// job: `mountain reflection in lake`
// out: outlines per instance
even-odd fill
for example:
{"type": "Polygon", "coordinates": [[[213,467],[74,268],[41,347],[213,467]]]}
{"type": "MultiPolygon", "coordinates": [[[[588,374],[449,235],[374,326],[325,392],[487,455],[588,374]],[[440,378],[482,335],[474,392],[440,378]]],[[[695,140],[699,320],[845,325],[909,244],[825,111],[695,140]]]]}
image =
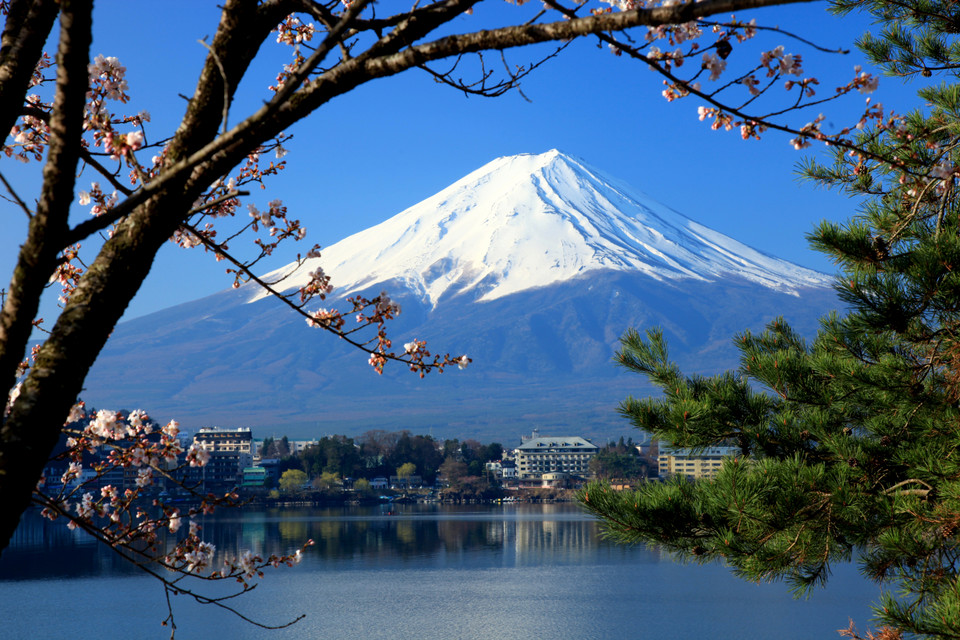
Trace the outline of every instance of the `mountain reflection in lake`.
{"type": "MultiPolygon", "coordinates": [[[[316,542],[298,568],[269,571],[259,587],[235,603],[243,612],[263,622],[278,623],[306,612],[307,618],[288,630],[266,632],[211,608],[174,599],[179,638],[209,637],[298,639],[315,638],[651,638],[777,638],[781,640],[831,637],[853,617],[862,629],[879,590],[858,577],[854,566],[839,566],[827,590],[815,593],[810,600],[793,601],[784,585],[753,585],[736,580],[722,566],[682,566],[653,550],[623,547],[602,540],[597,523],[570,504],[501,506],[400,505],[337,509],[291,508],[228,511],[201,519],[204,538],[217,546],[218,554],[252,550],[263,555],[289,552],[310,537],[316,542]]],[[[101,638],[106,627],[129,629],[118,637],[165,638],[170,634],[158,624],[165,616],[162,589],[107,549],[87,541],[83,535],[29,513],[0,561],[0,614],[5,623],[3,638],[101,638]]]]}

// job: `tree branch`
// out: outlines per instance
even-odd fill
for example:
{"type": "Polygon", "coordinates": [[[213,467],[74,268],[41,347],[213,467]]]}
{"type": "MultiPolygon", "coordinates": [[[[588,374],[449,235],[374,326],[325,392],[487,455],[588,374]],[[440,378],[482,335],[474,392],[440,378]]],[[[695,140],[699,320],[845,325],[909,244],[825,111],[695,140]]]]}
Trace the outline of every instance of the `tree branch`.
{"type": "Polygon", "coordinates": [[[28,89],[37,61],[40,60],[44,45],[52,29],[59,11],[59,3],[55,0],[13,0],[9,7],[0,45],[0,130],[5,140],[20,114],[24,96],[28,89]]]}
{"type": "MultiPolygon", "coordinates": [[[[61,30],[59,47],[56,92],[51,120],[48,158],[43,173],[44,181],[36,213],[31,220],[28,238],[22,247],[0,318],[0,386],[7,390],[14,386],[18,366],[24,354],[43,290],[54,267],[66,228],[78,160],[78,141],[83,131],[83,112],[87,87],[92,8],[89,3],[65,0],[60,18],[61,30]]],[[[17,402],[0,430],[0,492],[8,508],[0,516],[0,548],[4,547],[17,525],[20,513],[29,505],[29,493],[59,435],[59,428],[75,397],[62,394],[47,401],[29,393],[21,394],[22,406],[17,402]],[[37,401],[47,406],[30,420],[17,419],[16,415],[30,414],[37,401]],[[54,427],[44,429],[43,414],[52,410],[54,427]]]]}
{"type": "Polygon", "coordinates": [[[28,219],[32,219],[33,213],[27,206],[25,202],[21,199],[4,175],[0,172],[0,179],[13,199],[25,213],[28,219]]]}

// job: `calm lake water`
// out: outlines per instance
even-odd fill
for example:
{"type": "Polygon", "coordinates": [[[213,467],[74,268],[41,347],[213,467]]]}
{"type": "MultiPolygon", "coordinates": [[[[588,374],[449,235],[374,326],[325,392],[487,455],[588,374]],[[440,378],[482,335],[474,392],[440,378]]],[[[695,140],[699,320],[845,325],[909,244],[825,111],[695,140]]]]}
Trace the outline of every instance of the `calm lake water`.
{"type": "MultiPolygon", "coordinates": [[[[655,550],[618,546],[601,539],[597,523],[570,504],[487,506],[400,505],[390,508],[246,510],[206,517],[203,536],[230,555],[249,548],[260,553],[287,552],[309,537],[317,541],[299,566],[270,571],[255,591],[234,602],[245,615],[273,625],[306,613],[307,617],[289,629],[264,632],[222,611],[174,598],[178,638],[298,640],[307,639],[610,639],[633,638],[656,640],[707,638],[732,640],[838,638],[836,631],[854,619],[861,631],[866,625],[879,588],[861,578],[852,564],[836,567],[828,587],[806,600],[794,600],[783,584],[754,585],[735,579],[723,565],[680,565],[655,550]]],[[[62,522],[50,523],[30,513],[0,561],[0,636],[6,639],[169,638],[169,631],[159,625],[167,613],[162,588],[110,552],[67,530],[62,522]]]]}

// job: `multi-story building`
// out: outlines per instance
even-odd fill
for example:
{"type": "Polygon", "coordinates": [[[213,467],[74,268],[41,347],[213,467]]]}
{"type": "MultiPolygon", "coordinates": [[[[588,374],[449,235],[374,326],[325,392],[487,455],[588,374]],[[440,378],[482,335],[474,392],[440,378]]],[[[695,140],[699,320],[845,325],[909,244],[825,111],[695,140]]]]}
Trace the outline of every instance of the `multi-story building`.
{"type": "Polygon", "coordinates": [[[247,488],[262,488],[267,485],[268,477],[268,470],[260,466],[246,467],[242,469],[242,487],[247,488]]]}
{"type": "Polygon", "coordinates": [[[735,446],[719,446],[707,448],[695,455],[690,449],[665,447],[661,446],[658,455],[659,474],[661,478],[680,475],[692,480],[714,477],[719,470],[725,458],[734,457],[740,455],[740,448],[735,446]]]}
{"type": "Polygon", "coordinates": [[[517,469],[514,460],[503,459],[505,460],[489,461],[485,463],[485,469],[487,473],[498,479],[508,480],[517,478],[517,469]]]}
{"type": "Polygon", "coordinates": [[[210,455],[209,462],[201,469],[200,480],[208,489],[212,487],[224,487],[229,488],[241,485],[243,469],[253,465],[252,444],[252,436],[250,428],[239,428],[229,429],[204,427],[194,437],[194,441],[204,448],[210,455]]]}
{"type": "Polygon", "coordinates": [[[571,437],[537,437],[526,439],[520,447],[515,450],[515,457],[517,476],[521,481],[540,478],[547,473],[562,473],[574,477],[585,477],[590,474],[589,467],[590,460],[598,451],[598,447],[584,438],[573,436],[571,437]]]}

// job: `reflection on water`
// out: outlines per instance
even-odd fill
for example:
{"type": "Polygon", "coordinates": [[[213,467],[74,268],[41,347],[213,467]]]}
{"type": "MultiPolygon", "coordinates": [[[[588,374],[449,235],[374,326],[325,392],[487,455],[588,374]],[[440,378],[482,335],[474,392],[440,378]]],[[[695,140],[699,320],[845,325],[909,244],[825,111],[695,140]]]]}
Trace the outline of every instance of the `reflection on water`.
{"type": "MultiPolygon", "coordinates": [[[[462,639],[496,637],[501,640],[534,638],[682,640],[697,637],[741,640],[830,638],[853,617],[862,629],[878,590],[858,577],[854,566],[837,567],[829,588],[807,601],[793,601],[783,585],[753,585],[735,579],[723,566],[681,566],[652,550],[617,546],[602,539],[597,523],[570,504],[551,505],[469,506],[408,505],[335,509],[251,509],[224,512],[200,519],[204,538],[229,555],[248,549],[264,554],[289,552],[311,537],[315,542],[300,567],[271,572],[254,593],[246,595],[238,605],[245,613],[267,622],[283,622],[305,612],[309,616],[291,629],[267,633],[227,615],[181,601],[175,604],[180,638],[220,637],[285,640],[375,638],[462,639]]],[[[0,560],[0,619],[4,620],[3,638],[102,638],[106,624],[131,631],[117,637],[168,638],[170,633],[158,625],[165,614],[162,589],[111,552],[68,530],[62,522],[49,522],[30,512],[0,560]]]]}
{"type": "MultiPolygon", "coordinates": [[[[272,553],[288,553],[310,538],[316,543],[305,556],[309,562],[357,568],[392,565],[445,566],[452,562],[474,566],[522,566],[595,562],[599,550],[611,551],[614,547],[600,539],[598,523],[569,504],[520,505],[502,506],[385,505],[372,507],[326,508],[248,509],[199,517],[203,538],[216,546],[218,554],[235,555],[246,549],[266,556],[272,553]]],[[[135,569],[79,531],[70,531],[62,521],[52,522],[31,511],[25,516],[11,544],[0,559],[0,580],[36,579],[137,573],[135,569]]]]}

